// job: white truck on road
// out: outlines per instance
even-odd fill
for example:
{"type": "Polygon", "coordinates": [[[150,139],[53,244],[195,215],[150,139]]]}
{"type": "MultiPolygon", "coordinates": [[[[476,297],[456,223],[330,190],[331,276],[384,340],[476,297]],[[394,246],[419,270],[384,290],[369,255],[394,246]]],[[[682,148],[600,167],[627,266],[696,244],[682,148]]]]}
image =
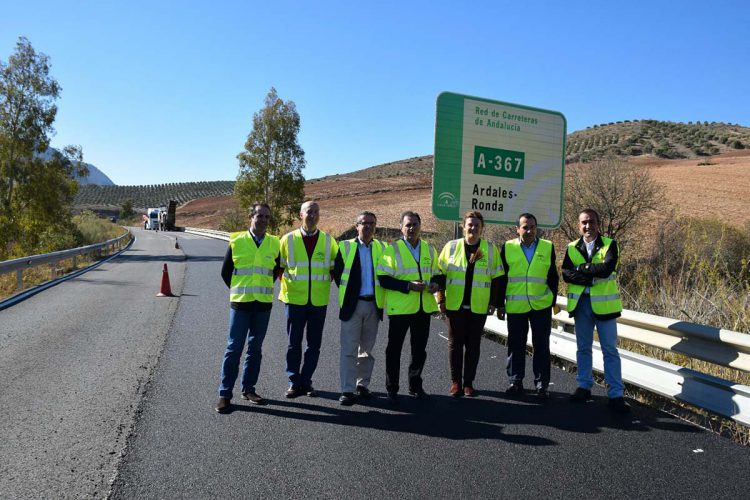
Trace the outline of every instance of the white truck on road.
{"type": "Polygon", "coordinates": [[[158,208],[148,208],[146,213],[147,219],[145,222],[144,228],[150,230],[159,230],[159,217],[161,210],[158,208]]]}

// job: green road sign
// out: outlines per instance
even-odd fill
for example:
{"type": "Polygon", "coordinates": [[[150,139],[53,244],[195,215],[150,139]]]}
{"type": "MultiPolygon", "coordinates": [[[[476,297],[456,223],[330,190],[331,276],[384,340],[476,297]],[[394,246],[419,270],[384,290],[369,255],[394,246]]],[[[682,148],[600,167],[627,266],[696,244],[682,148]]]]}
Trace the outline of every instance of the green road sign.
{"type": "Polygon", "coordinates": [[[557,112],[480,98],[444,92],[437,99],[432,208],[436,217],[445,220],[461,220],[463,213],[469,210],[479,210],[483,215],[486,223],[515,224],[519,214],[527,212],[536,215],[539,227],[554,228],[560,225],[562,216],[566,121],[563,115],[557,112]]]}

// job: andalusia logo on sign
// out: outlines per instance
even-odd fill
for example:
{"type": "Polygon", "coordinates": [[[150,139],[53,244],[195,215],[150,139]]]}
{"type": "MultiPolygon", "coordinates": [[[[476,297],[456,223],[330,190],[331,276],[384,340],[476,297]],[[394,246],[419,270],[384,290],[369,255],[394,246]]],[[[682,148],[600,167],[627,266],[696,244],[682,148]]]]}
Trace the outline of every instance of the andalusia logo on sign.
{"type": "Polygon", "coordinates": [[[438,206],[448,208],[453,208],[458,207],[459,201],[452,193],[448,192],[443,192],[438,195],[437,204],[438,206]]]}

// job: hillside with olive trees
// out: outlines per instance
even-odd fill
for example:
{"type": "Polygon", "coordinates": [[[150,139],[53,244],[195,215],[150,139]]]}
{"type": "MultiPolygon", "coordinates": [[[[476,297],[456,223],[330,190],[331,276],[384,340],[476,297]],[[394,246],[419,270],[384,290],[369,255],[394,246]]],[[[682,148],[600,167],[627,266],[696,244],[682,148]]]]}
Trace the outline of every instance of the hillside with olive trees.
{"type": "Polygon", "coordinates": [[[732,150],[750,149],[750,128],[731,124],[716,122],[694,122],[685,123],[650,120],[626,120],[621,122],[598,125],[568,134],[566,154],[566,163],[589,162],[611,155],[628,157],[647,156],[666,159],[679,159],[714,156],[732,150]]]}

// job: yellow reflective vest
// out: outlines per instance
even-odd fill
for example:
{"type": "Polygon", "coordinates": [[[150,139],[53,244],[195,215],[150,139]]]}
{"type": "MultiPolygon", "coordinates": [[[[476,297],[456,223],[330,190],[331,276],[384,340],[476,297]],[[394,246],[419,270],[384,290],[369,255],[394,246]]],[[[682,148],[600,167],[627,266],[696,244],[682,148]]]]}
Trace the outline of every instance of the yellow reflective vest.
{"type": "Polygon", "coordinates": [[[305,305],[309,302],[315,306],[324,306],[328,304],[330,291],[330,273],[334,265],[335,256],[338,251],[337,241],[325,232],[319,231],[318,239],[311,258],[307,254],[301,231],[297,229],[281,237],[280,252],[280,258],[281,266],[284,270],[281,280],[281,288],[278,299],[285,303],[296,305],[305,305]]]}
{"type": "MultiPolygon", "coordinates": [[[[340,280],[339,291],[339,306],[343,305],[345,295],[351,270],[355,256],[358,251],[358,242],[356,238],[355,239],[347,240],[340,242],[339,249],[344,265],[340,280]]],[[[375,274],[379,260],[383,253],[384,245],[381,241],[374,239],[371,242],[371,246],[373,269],[374,285],[376,304],[378,308],[383,308],[384,300],[384,289],[380,286],[375,274]]]]}
{"type": "MultiPolygon", "coordinates": [[[[433,275],[439,274],[438,263],[434,247],[420,239],[420,258],[418,264],[414,258],[404,240],[400,239],[388,246],[382,256],[377,269],[377,276],[388,275],[400,280],[411,281],[422,279],[427,285],[433,275]]],[[[426,288],[421,292],[410,290],[408,294],[400,291],[385,289],[385,301],[388,315],[402,315],[419,313],[421,300],[423,312],[432,313],[438,310],[436,299],[426,288]]]]}
{"type": "Polygon", "coordinates": [[[505,301],[505,309],[507,313],[516,314],[525,313],[534,310],[541,310],[552,306],[555,298],[547,283],[547,277],[551,263],[551,257],[553,246],[551,241],[538,238],[536,248],[531,262],[528,261],[522,249],[520,240],[516,238],[505,242],[504,247],[505,260],[507,264],[506,272],[508,279],[505,301]]]}
{"type": "MultiPolygon", "coordinates": [[[[622,312],[622,304],[617,281],[617,269],[619,265],[619,246],[617,246],[618,254],[618,260],[615,267],[615,271],[605,278],[594,278],[589,290],[592,311],[596,314],[605,315],[622,312]]],[[[576,307],[581,296],[585,290],[587,286],[568,283],[568,300],[567,307],[568,311],[571,315],[576,307]]],[[[591,264],[599,264],[603,263],[611,244],[618,245],[615,241],[601,235],[603,245],[591,258],[591,264]]],[[[568,256],[575,266],[584,264],[588,262],[576,247],[580,239],[569,243],[567,248],[568,256]]]]}
{"type": "MultiPolygon", "coordinates": [[[[495,245],[481,238],[479,245],[482,257],[475,260],[471,288],[470,304],[472,312],[478,314],[487,314],[490,298],[491,280],[504,274],[499,252],[495,245]]],[[[457,239],[447,243],[441,252],[438,260],[440,272],[446,275],[446,284],[445,293],[447,310],[455,311],[461,307],[466,287],[466,274],[468,263],[463,239],[457,239]]]]}
{"type": "Polygon", "coordinates": [[[279,237],[266,234],[260,246],[256,245],[249,231],[230,233],[230,244],[234,268],[230,284],[230,302],[249,302],[256,301],[268,303],[272,302],[274,277],[273,272],[280,249],[279,237]]]}

